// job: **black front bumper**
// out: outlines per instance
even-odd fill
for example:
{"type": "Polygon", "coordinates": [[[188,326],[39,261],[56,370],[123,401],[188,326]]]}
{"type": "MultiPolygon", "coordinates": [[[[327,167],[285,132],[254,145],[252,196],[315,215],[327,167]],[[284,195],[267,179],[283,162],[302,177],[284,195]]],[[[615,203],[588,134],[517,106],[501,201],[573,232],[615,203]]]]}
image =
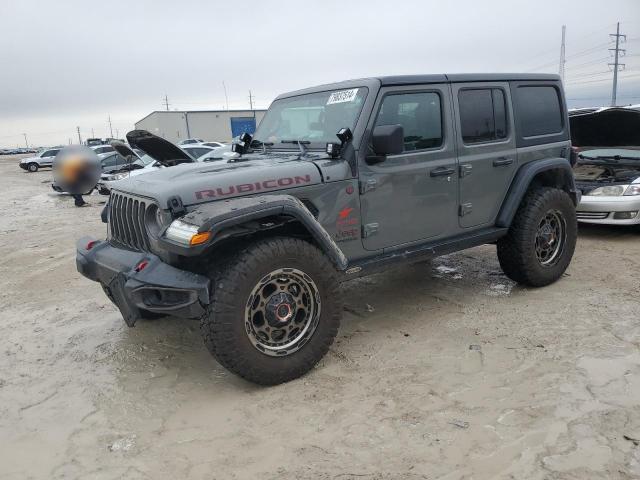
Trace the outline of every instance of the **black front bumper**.
{"type": "Polygon", "coordinates": [[[105,241],[98,241],[86,249],[95,240],[89,237],[83,237],[77,243],[77,251],[76,262],[78,271],[87,278],[100,283],[104,286],[110,299],[118,306],[127,324],[133,326],[136,320],[143,316],[143,311],[147,311],[187,318],[199,318],[205,311],[206,306],[209,302],[209,288],[210,282],[207,277],[173,267],[165,263],[158,256],[144,252],[137,252],[116,248],[105,241]],[[142,262],[147,262],[143,269],[137,268],[142,262]]]}

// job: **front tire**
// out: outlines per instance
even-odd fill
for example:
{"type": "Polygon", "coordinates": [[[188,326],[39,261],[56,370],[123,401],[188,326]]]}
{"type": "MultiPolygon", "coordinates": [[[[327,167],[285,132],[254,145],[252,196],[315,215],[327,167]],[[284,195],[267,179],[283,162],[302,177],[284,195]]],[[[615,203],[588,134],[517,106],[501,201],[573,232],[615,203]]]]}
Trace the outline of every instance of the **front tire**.
{"type": "Polygon", "coordinates": [[[34,163],[29,163],[28,166],[28,171],[33,173],[37,172],[39,168],[38,164],[34,163]]]}
{"type": "Polygon", "coordinates": [[[567,268],[574,253],[577,236],[577,223],[574,204],[569,196],[565,191],[555,188],[544,187],[531,190],[525,196],[514,218],[507,235],[499,240],[497,244],[498,259],[505,274],[514,281],[528,286],[539,287],[551,284],[561,277],[567,268]]]}
{"type": "Polygon", "coordinates": [[[206,313],[201,319],[201,330],[205,344],[211,353],[225,368],[249,381],[264,385],[275,385],[298,378],[313,368],[327,352],[337,333],[342,315],[341,294],[335,268],[323,253],[315,246],[303,240],[291,238],[271,238],[254,243],[236,254],[227,264],[213,272],[211,302],[206,313]]]}

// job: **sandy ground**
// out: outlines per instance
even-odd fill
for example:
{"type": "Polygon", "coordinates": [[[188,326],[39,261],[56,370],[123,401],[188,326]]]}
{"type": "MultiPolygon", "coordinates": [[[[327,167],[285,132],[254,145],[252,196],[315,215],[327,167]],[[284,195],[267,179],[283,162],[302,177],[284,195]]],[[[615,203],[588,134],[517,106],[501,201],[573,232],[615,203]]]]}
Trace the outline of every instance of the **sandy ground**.
{"type": "Polygon", "coordinates": [[[564,279],[544,289],[525,289],[513,284],[501,272],[491,245],[345,284],[348,304],[340,334],[329,355],[307,376],[282,386],[262,389],[225,372],[206,352],[196,323],[174,319],[140,322],[130,330],[96,284],[81,277],[74,267],[74,242],[82,234],[105,235],[98,216],[104,199],[92,195],[89,208],[75,209],[70,198],[50,191],[50,170],[31,174],[18,169],[15,158],[0,158],[0,479],[83,479],[420,479],[615,479],[640,478],[640,306],[638,302],[640,255],[639,231],[608,228],[581,228],[576,256],[564,279]]]}

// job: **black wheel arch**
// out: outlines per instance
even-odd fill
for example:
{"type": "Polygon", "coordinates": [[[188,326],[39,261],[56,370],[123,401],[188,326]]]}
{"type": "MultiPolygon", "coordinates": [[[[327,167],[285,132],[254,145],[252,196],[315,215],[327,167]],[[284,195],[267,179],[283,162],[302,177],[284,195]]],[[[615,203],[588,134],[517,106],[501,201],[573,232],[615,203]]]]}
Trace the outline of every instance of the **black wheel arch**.
{"type": "Polygon", "coordinates": [[[290,195],[263,195],[232,199],[204,204],[181,218],[184,221],[199,226],[199,232],[212,231],[213,235],[210,241],[200,247],[176,250],[174,245],[170,249],[179,254],[193,256],[207,255],[222,247],[228,248],[229,244],[250,237],[257,237],[290,235],[296,237],[306,237],[320,248],[328,257],[337,270],[344,271],[347,267],[348,260],[336,243],[301,200],[290,195]]]}
{"type": "Polygon", "coordinates": [[[575,207],[580,202],[580,194],[575,185],[574,178],[570,163],[567,159],[559,157],[533,161],[521,166],[513,180],[496,219],[496,227],[509,227],[524,196],[531,188],[542,187],[552,187],[564,190],[571,198],[575,207]]]}

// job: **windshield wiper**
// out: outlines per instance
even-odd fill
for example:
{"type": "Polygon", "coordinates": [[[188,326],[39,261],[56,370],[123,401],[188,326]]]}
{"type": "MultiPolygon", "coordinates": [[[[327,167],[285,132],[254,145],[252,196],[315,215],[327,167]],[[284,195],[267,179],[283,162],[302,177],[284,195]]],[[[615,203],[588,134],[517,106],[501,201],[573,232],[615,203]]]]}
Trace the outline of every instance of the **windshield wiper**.
{"type": "Polygon", "coordinates": [[[283,140],[279,143],[286,144],[297,144],[300,150],[301,154],[306,154],[307,150],[306,146],[304,145],[308,145],[312,142],[308,141],[300,140],[283,140]]]}
{"type": "Polygon", "coordinates": [[[579,158],[591,160],[639,160],[640,162],[640,157],[627,156],[621,155],[605,155],[593,156],[579,155],[579,158]]]}

